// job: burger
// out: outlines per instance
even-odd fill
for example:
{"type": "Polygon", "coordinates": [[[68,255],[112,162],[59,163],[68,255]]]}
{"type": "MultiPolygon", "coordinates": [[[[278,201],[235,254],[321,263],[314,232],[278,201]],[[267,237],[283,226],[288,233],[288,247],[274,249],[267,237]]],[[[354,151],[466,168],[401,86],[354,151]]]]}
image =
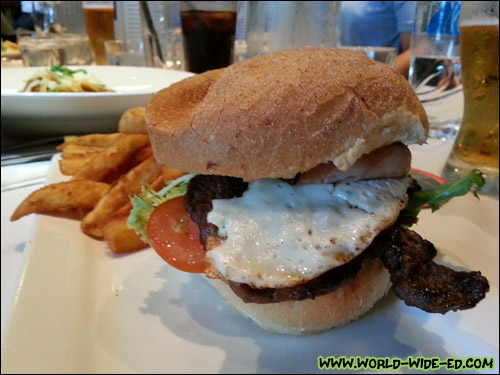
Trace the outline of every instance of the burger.
{"type": "Polygon", "coordinates": [[[156,93],[146,107],[146,123],[156,160],[167,167],[187,173],[157,193],[145,187],[142,196],[133,198],[134,208],[128,221],[168,263],[183,271],[201,273],[231,307],[266,330],[292,334],[312,334],[345,324],[362,315],[391,290],[408,305],[430,312],[444,313],[474,307],[489,289],[487,280],[478,272],[457,272],[434,262],[436,247],[410,229],[420,208],[428,202],[435,208],[451,197],[450,190],[460,195],[482,182],[480,174],[475,173],[466,179],[425,193],[410,176],[411,154],[407,146],[426,142],[428,127],[426,114],[412,88],[404,78],[387,66],[345,49],[306,48],[261,56],[188,78],[156,93]]]}

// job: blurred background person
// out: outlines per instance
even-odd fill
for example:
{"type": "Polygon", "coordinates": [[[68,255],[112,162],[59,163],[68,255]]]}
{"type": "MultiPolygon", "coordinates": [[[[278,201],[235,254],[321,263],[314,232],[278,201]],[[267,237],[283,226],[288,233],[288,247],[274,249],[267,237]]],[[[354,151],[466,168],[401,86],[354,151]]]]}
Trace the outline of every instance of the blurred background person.
{"type": "Polygon", "coordinates": [[[409,51],[411,35],[414,29],[416,5],[417,1],[342,1],[340,14],[341,42],[341,46],[368,46],[391,47],[396,48],[398,52],[394,69],[407,78],[410,62],[410,55],[409,51]]]}
{"type": "Polygon", "coordinates": [[[8,40],[12,42],[16,42],[16,35],[15,31],[17,28],[17,20],[20,16],[22,14],[21,9],[21,1],[0,1],[1,15],[1,34],[2,40],[8,40]]]}
{"type": "Polygon", "coordinates": [[[33,18],[32,14],[33,10],[33,1],[20,1],[21,5],[21,13],[17,19],[16,22],[16,29],[19,28],[29,30],[35,30],[33,22],[33,18]]]}

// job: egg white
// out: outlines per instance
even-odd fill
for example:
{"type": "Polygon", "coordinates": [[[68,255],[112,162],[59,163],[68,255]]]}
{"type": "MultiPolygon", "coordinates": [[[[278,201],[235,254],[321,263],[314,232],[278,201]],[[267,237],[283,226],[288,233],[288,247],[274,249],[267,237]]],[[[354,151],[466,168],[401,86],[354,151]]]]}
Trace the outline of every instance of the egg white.
{"type": "Polygon", "coordinates": [[[300,185],[293,186],[279,179],[263,179],[251,183],[242,197],[213,201],[213,208],[206,219],[218,227],[218,236],[227,238],[221,245],[207,252],[207,256],[221,276],[231,281],[245,283],[257,288],[293,286],[316,277],[325,272],[346,263],[367,248],[379,232],[393,224],[407,203],[407,189],[411,182],[409,178],[397,179],[381,179],[348,183],[300,185]]]}

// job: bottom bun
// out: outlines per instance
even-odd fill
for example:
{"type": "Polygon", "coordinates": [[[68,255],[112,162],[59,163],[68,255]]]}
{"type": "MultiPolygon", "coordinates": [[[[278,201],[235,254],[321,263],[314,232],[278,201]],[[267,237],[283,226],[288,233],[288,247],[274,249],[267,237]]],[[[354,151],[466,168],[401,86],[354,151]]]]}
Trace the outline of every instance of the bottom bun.
{"type": "Polygon", "coordinates": [[[378,258],[374,258],[365,261],[357,276],[353,281],[331,293],[317,297],[313,300],[293,301],[266,304],[246,303],[238,297],[224,281],[216,279],[205,278],[234,310],[246,317],[251,319],[262,328],[269,331],[297,335],[314,334],[343,325],[367,312],[381,298],[386,295],[391,286],[389,274],[378,258]]]}

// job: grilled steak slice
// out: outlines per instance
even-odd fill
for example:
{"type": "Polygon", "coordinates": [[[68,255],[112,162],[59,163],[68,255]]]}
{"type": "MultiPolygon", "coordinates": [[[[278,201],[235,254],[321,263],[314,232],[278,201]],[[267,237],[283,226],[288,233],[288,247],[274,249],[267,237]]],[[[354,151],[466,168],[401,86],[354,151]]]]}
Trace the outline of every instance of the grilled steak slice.
{"type": "Polygon", "coordinates": [[[218,228],[213,224],[207,222],[207,215],[212,209],[212,199],[228,199],[236,197],[241,197],[244,191],[248,188],[248,184],[239,178],[213,175],[197,175],[190,180],[184,202],[186,210],[190,215],[191,219],[199,226],[201,243],[206,249],[206,242],[208,237],[217,237],[218,228]]]}
{"type": "Polygon", "coordinates": [[[443,314],[451,310],[456,311],[471,308],[484,298],[486,293],[489,289],[488,281],[478,272],[458,272],[432,261],[437,252],[432,243],[422,239],[416,232],[395,225],[377,236],[372,245],[377,248],[377,253],[385,267],[389,270],[394,293],[408,305],[417,307],[428,312],[443,314]]]}
{"type": "Polygon", "coordinates": [[[313,299],[319,296],[330,293],[352,281],[357,275],[361,267],[364,260],[376,256],[374,251],[368,248],[361,254],[342,266],[337,267],[305,283],[296,285],[292,287],[274,288],[267,288],[257,289],[250,286],[248,284],[226,281],[233,291],[244,301],[248,303],[274,303],[286,301],[296,301],[308,299],[313,299]]]}

